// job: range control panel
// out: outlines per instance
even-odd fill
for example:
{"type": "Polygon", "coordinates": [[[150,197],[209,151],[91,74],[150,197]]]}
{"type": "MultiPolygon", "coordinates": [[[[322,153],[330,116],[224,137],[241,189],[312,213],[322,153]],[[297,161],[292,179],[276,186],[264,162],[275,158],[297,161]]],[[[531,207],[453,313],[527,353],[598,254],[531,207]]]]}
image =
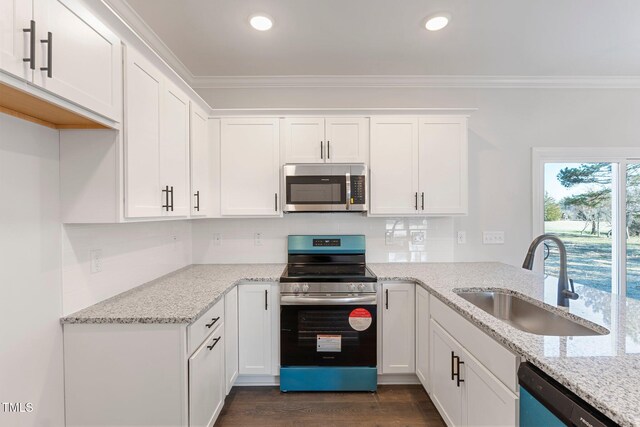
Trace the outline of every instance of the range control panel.
{"type": "Polygon", "coordinates": [[[313,239],[313,243],[312,243],[314,247],[338,247],[342,244],[340,239],[313,239]]]}
{"type": "Polygon", "coordinates": [[[351,204],[362,205],[360,204],[365,204],[366,197],[365,196],[366,192],[365,185],[365,175],[353,175],[350,177],[351,181],[351,204]]]}

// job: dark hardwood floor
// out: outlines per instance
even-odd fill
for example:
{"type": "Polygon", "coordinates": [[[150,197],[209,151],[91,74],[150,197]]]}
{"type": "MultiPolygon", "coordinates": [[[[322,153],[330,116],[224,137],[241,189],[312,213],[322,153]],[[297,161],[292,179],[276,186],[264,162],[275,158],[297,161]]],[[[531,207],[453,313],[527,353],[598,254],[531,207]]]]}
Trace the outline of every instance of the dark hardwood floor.
{"type": "Polygon", "coordinates": [[[341,393],[325,392],[320,393],[302,392],[281,393],[278,387],[234,387],[226,399],[225,404],[215,425],[220,427],[233,426],[356,426],[428,426],[439,427],[445,424],[428,396],[420,385],[397,385],[392,386],[379,386],[377,393],[361,392],[356,393],[346,392],[341,393]]]}

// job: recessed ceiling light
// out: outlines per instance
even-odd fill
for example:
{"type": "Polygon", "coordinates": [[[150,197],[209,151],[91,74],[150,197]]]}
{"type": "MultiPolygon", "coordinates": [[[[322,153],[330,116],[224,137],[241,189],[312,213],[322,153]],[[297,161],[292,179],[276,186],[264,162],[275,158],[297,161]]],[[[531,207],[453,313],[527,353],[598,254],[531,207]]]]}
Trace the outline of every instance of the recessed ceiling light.
{"type": "Polygon", "coordinates": [[[266,31],[272,28],[273,24],[272,18],[267,15],[263,14],[255,14],[250,17],[249,20],[250,25],[255,29],[259,31],[266,31]]]}
{"type": "Polygon", "coordinates": [[[442,29],[448,25],[450,19],[450,15],[445,13],[440,13],[427,18],[425,24],[425,28],[430,31],[437,31],[442,29]]]}

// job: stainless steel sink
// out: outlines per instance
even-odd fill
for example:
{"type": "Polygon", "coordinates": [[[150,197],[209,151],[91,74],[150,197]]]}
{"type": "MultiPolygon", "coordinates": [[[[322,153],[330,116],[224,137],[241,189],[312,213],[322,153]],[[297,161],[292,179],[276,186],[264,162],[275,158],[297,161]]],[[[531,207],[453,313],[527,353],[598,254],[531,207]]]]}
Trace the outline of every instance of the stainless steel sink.
{"type": "Polygon", "coordinates": [[[527,301],[515,295],[493,291],[456,291],[457,295],[468,301],[484,311],[519,330],[539,335],[556,336],[576,336],[605,335],[609,333],[605,329],[594,325],[595,328],[601,329],[601,331],[587,327],[563,316],[556,314],[551,311],[527,301]]]}

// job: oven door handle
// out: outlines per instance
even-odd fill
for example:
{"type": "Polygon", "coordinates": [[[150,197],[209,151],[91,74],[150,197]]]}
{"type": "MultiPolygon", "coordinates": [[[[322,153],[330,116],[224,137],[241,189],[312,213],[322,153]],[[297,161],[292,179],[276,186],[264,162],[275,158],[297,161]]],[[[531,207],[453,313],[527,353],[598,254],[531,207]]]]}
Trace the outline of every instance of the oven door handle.
{"type": "Polygon", "coordinates": [[[286,295],[281,295],[280,301],[281,305],[366,305],[377,305],[377,298],[375,294],[371,295],[354,296],[344,297],[325,297],[321,296],[317,297],[286,295]]]}

